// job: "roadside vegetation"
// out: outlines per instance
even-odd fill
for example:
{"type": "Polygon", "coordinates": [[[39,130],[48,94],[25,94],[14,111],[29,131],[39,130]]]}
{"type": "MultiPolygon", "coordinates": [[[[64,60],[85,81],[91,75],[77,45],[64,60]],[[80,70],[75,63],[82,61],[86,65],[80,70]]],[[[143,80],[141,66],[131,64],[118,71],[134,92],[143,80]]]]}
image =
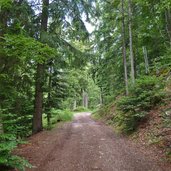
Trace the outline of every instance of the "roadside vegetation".
{"type": "Polygon", "coordinates": [[[99,4],[99,8],[102,14],[98,28],[95,33],[95,40],[97,55],[96,65],[93,65],[92,69],[94,73],[94,77],[101,91],[102,104],[98,111],[95,112],[94,117],[97,118],[103,118],[108,123],[114,126],[118,132],[135,137],[143,142],[141,144],[151,144],[148,142],[153,142],[157,146],[165,153],[170,153],[169,147],[170,149],[171,140],[170,136],[171,126],[170,122],[171,110],[171,47],[171,21],[171,2],[168,0],[159,1],[141,0],[117,0],[119,1],[103,2],[99,4]]]}
{"type": "MultiPolygon", "coordinates": [[[[153,120],[157,121],[149,130],[157,129],[158,134],[151,133],[151,137],[155,137],[156,142],[161,139],[160,134],[169,136],[171,125],[170,121],[171,115],[170,111],[171,89],[171,0],[113,0],[109,1],[95,0],[66,0],[65,3],[61,0],[43,0],[39,1],[29,0],[0,0],[0,169],[5,166],[24,170],[25,166],[31,166],[28,162],[19,157],[12,155],[13,150],[20,143],[28,137],[38,133],[44,130],[53,128],[56,123],[72,120],[73,112],[87,111],[99,109],[96,116],[105,118],[109,124],[110,123],[116,127],[121,133],[130,134],[141,129],[142,124],[147,128],[147,124],[153,120]],[[157,112],[151,112],[158,108],[157,112]],[[159,112],[161,107],[162,112],[159,112]]],[[[171,138],[164,141],[163,146],[169,148],[171,144],[171,138]]]]}
{"type": "Polygon", "coordinates": [[[116,97],[114,101],[102,106],[96,111],[93,114],[93,118],[100,120],[104,120],[107,124],[112,125],[117,133],[125,134],[135,141],[143,144],[149,146],[156,146],[162,153],[163,157],[170,161],[171,152],[170,149],[171,140],[170,136],[171,126],[170,118],[171,114],[171,107],[170,98],[171,100],[170,86],[171,80],[166,80],[162,77],[158,77],[154,76],[144,76],[140,78],[135,80],[135,85],[129,89],[129,95],[125,96],[121,95],[116,97]]]}
{"type": "Polygon", "coordinates": [[[67,109],[65,110],[56,109],[52,108],[50,112],[50,122],[48,125],[47,116],[46,114],[43,114],[43,127],[46,129],[50,130],[55,127],[57,123],[63,122],[72,121],[73,117],[73,115],[74,113],[68,109],[67,111],[67,109]]]}
{"type": "Polygon", "coordinates": [[[67,1],[64,5],[63,1],[56,1],[45,0],[39,1],[29,0],[0,0],[0,170],[10,167],[22,170],[26,167],[32,166],[21,157],[13,155],[13,150],[28,137],[38,133],[46,129],[50,129],[54,127],[56,123],[68,121],[72,120],[73,112],[78,106],[82,106],[86,108],[98,105],[98,96],[99,88],[94,82],[89,71],[91,66],[86,64],[90,61],[90,55],[92,54],[89,34],[83,22],[86,18],[82,16],[87,14],[87,18],[95,16],[93,2],[86,4],[82,1],[67,1]],[[67,21],[68,17],[71,22],[67,21]]]}

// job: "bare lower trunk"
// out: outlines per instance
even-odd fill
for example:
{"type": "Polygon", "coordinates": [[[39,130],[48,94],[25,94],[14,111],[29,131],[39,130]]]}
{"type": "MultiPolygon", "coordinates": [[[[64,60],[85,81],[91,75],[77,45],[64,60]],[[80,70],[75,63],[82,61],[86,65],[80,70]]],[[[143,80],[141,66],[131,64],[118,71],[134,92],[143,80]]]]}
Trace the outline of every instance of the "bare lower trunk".
{"type": "Polygon", "coordinates": [[[169,40],[170,44],[171,47],[171,13],[170,9],[166,10],[165,12],[166,26],[166,28],[169,40]]]}
{"type": "Polygon", "coordinates": [[[50,111],[51,107],[51,94],[52,80],[52,68],[50,65],[49,70],[49,78],[48,82],[49,80],[48,85],[48,90],[49,88],[48,93],[48,102],[47,106],[48,104],[47,118],[47,123],[50,128],[51,123],[50,118],[51,120],[51,115],[50,111]]]}
{"type": "Polygon", "coordinates": [[[3,134],[4,133],[3,128],[3,123],[1,115],[0,118],[0,134],[3,134]]]}
{"type": "Polygon", "coordinates": [[[147,50],[145,46],[143,46],[143,51],[145,64],[145,71],[147,75],[149,72],[149,68],[148,55],[147,50]]]}
{"type": "Polygon", "coordinates": [[[88,108],[88,94],[86,92],[84,99],[85,97],[85,108],[88,108]]]}
{"type": "Polygon", "coordinates": [[[88,108],[88,95],[83,89],[83,107],[88,108]]]}
{"type": "Polygon", "coordinates": [[[84,95],[85,93],[83,89],[82,94],[82,106],[84,107],[85,106],[84,101],[84,95]]]}
{"type": "Polygon", "coordinates": [[[99,100],[100,98],[100,105],[102,105],[103,104],[102,93],[100,90],[99,100]]]}
{"type": "Polygon", "coordinates": [[[0,41],[5,33],[6,33],[7,29],[7,18],[8,14],[7,16],[8,13],[5,11],[0,11],[0,41]]]}
{"type": "Polygon", "coordinates": [[[125,86],[126,91],[126,95],[128,95],[129,91],[128,93],[128,81],[127,66],[126,51],[125,35],[125,23],[124,8],[124,0],[121,0],[122,4],[122,47],[123,57],[124,71],[125,86]]]}
{"type": "Polygon", "coordinates": [[[33,134],[38,132],[42,131],[43,127],[42,126],[42,121],[43,105],[43,88],[42,90],[43,83],[44,65],[42,64],[38,64],[37,67],[36,83],[35,92],[35,112],[33,116],[33,134]]]}
{"type": "Polygon", "coordinates": [[[74,100],[73,109],[74,111],[77,107],[77,102],[78,101],[74,100]]]}
{"type": "Polygon", "coordinates": [[[133,45],[133,40],[132,36],[133,38],[132,33],[132,6],[131,6],[132,4],[131,0],[128,0],[129,4],[129,32],[130,46],[130,56],[131,70],[131,78],[133,85],[135,82],[135,75],[134,60],[133,45]]]}

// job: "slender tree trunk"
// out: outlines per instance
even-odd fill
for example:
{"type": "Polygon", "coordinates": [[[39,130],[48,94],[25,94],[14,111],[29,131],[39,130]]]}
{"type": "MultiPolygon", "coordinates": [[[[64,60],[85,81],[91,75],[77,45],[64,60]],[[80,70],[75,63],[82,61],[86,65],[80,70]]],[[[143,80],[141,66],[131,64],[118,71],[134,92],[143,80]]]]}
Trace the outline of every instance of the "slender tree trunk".
{"type": "MultiPolygon", "coordinates": [[[[40,132],[43,128],[42,123],[43,103],[43,83],[44,79],[45,65],[44,63],[38,63],[37,66],[36,80],[35,91],[35,111],[33,117],[33,134],[40,132]]],[[[42,42],[42,35],[45,33],[43,32],[47,32],[48,16],[48,14],[49,0],[43,0],[42,14],[41,17],[41,32],[40,39],[42,42]]]]}
{"type": "Polygon", "coordinates": [[[85,107],[85,103],[84,98],[85,93],[83,89],[82,94],[82,106],[85,107]]]}
{"type": "Polygon", "coordinates": [[[83,103],[83,107],[88,108],[88,96],[87,92],[86,92],[83,90],[82,94],[83,98],[82,96],[83,100],[82,98],[83,102],[81,103],[83,103]]]}
{"type": "Polygon", "coordinates": [[[85,103],[84,101],[85,104],[85,108],[88,108],[88,95],[86,91],[84,98],[85,103]]]}
{"type": "MultiPolygon", "coordinates": [[[[4,133],[3,126],[2,114],[0,113],[0,134],[3,134],[4,133]]],[[[1,109],[0,111],[1,112],[1,109]]]]}
{"type": "MultiPolygon", "coordinates": [[[[7,30],[8,13],[6,10],[5,10],[1,10],[0,13],[0,43],[4,41],[3,38],[3,37],[7,30]]],[[[3,122],[2,114],[1,112],[2,106],[0,106],[0,134],[3,134],[4,133],[3,122]]],[[[6,67],[4,66],[5,67],[1,68],[0,72],[3,72],[4,71],[6,67]]],[[[2,98],[0,99],[0,103],[5,100],[2,98]]],[[[1,56],[3,54],[0,54],[0,60],[0,62],[2,57],[3,59],[3,56],[1,56]]]]}
{"type": "Polygon", "coordinates": [[[132,29],[132,1],[130,0],[128,0],[129,6],[129,32],[130,46],[130,56],[131,70],[131,78],[133,85],[135,82],[135,75],[134,60],[133,46],[133,42],[132,29]]]}
{"type": "MultiPolygon", "coordinates": [[[[9,16],[7,15],[7,11],[2,11],[0,12],[0,37],[3,37],[3,35],[4,35],[7,29],[7,17],[9,16]]],[[[1,38],[0,39],[1,39],[1,38]]]]}
{"type": "Polygon", "coordinates": [[[128,95],[129,91],[128,93],[128,81],[127,66],[126,51],[125,35],[125,18],[124,11],[125,13],[124,8],[124,0],[121,0],[122,10],[122,47],[123,57],[124,71],[125,86],[126,91],[126,95],[128,95]]]}
{"type": "Polygon", "coordinates": [[[149,68],[148,55],[147,50],[145,46],[143,46],[143,51],[145,64],[145,71],[147,75],[149,72],[149,68]]]}
{"type": "Polygon", "coordinates": [[[51,107],[51,94],[52,80],[52,68],[50,65],[49,70],[49,74],[48,87],[49,91],[48,89],[48,104],[47,119],[47,123],[50,128],[51,123],[50,118],[51,120],[51,115],[50,111],[51,107]]]}
{"type": "Polygon", "coordinates": [[[102,91],[100,91],[99,97],[100,105],[103,105],[103,100],[102,95],[102,91]]]}
{"type": "Polygon", "coordinates": [[[166,28],[169,40],[170,44],[171,47],[171,11],[169,9],[165,11],[166,27],[166,28]]]}
{"type": "Polygon", "coordinates": [[[77,101],[75,99],[73,105],[73,109],[74,111],[77,107],[77,101]]]}

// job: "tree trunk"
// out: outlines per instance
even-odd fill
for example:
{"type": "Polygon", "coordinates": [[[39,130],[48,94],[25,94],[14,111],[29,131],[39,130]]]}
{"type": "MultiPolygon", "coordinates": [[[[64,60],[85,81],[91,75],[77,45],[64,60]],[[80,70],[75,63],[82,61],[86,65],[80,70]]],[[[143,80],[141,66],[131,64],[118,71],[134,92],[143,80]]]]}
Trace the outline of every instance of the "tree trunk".
{"type": "Polygon", "coordinates": [[[121,3],[122,9],[122,46],[123,58],[124,72],[125,86],[126,91],[126,95],[128,95],[129,91],[128,93],[128,81],[127,66],[126,51],[125,35],[125,22],[124,7],[124,0],[121,0],[122,5],[121,3]]]}
{"type": "Polygon", "coordinates": [[[145,46],[143,46],[143,51],[145,64],[145,71],[147,75],[149,72],[149,68],[148,55],[147,50],[145,46]]]}
{"type": "Polygon", "coordinates": [[[83,107],[88,108],[88,96],[87,91],[86,93],[83,89],[83,100],[82,98],[83,102],[83,107]]]}
{"type": "Polygon", "coordinates": [[[51,120],[51,115],[50,111],[51,107],[51,94],[52,80],[52,68],[50,65],[49,70],[49,78],[48,82],[49,80],[48,85],[48,105],[47,103],[48,107],[47,116],[47,122],[49,128],[51,124],[50,118],[51,120]]]}
{"type": "MultiPolygon", "coordinates": [[[[3,125],[2,116],[1,115],[3,114],[0,114],[0,134],[3,134],[4,133],[3,129],[3,125]]],[[[1,112],[1,111],[0,110],[0,112],[1,112]]]]}
{"type": "MultiPolygon", "coordinates": [[[[3,38],[3,37],[7,30],[8,13],[8,11],[4,10],[1,9],[0,12],[0,43],[4,41],[3,38]]],[[[1,110],[2,109],[0,105],[0,134],[3,134],[4,133],[3,124],[3,120],[1,110]]],[[[5,68],[7,67],[2,67],[0,71],[1,72],[3,72],[4,68],[5,68]]],[[[0,62],[2,57],[3,58],[5,57],[1,56],[3,54],[0,54],[0,62]]],[[[0,102],[4,101],[3,97],[2,99],[1,97],[0,102]]]]}
{"type": "Polygon", "coordinates": [[[103,105],[103,100],[102,95],[102,91],[100,91],[99,99],[100,103],[100,105],[103,105]]]}
{"type": "Polygon", "coordinates": [[[83,108],[85,105],[84,101],[85,103],[84,99],[84,95],[85,93],[83,89],[82,94],[82,104],[83,108]]]}
{"type": "Polygon", "coordinates": [[[33,134],[37,133],[41,131],[42,131],[43,127],[42,126],[42,121],[43,105],[43,81],[44,69],[44,65],[42,64],[38,64],[37,67],[36,79],[35,96],[35,112],[33,116],[33,134]]]}
{"type": "Polygon", "coordinates": [[[166,27],[166,28],[169,40],[170,44],[171,47],[171,11],[169,9],[165,11],[166,27]]]}
{"type": "MultiPolygon", "coordinates": [[[[38,63],[37,66],[36,80],[35,91],[35,111],[33,117],[33,134],[40,132],[43,128],[42,123],[43,103],[43,83],[44,79],[45,65],[44,63],[38,63]]],[[[47,32],[48,16],[48,14],[49,0],[43,0],[42,14],[41,17],[41,30],[40,39],[42,43],[43,39],[42,41],[42,34],[43,36],[44,32],[47,32]]]]}
{"type": "Polygon", "coordinates": [[[133,85],[135,82],[135,75],[134,60],[133,46],[133,42],[132,29],[132,1],[130,0],[128,0],[129,6],[129,32],[130,46],[130,56],[131,70],[131,78],[133,85]]]}
{"type": "MultiPolygon", "coordinates": [[[[7,15],[7,11],[0,11],[0,37],[3,37],[3,35],[4,35],[7,29],[7,16],[9,16],[7,15]]],[[[0,38],[1,39],[1,38],[0,38]]]]}
{"type": "Polygon", "coordinates": [[[75,99],[73,105],[73,109],[74,111],[77,107],[77,101],[75,99]]]}
{"type": "Polygon", "coordinates": [[[84,101],[85,105],[84,103],[85,106],[83,107],[88,108],[88,95],[89,94],[85,93],[84,99],[85,103],[84,101]]]}

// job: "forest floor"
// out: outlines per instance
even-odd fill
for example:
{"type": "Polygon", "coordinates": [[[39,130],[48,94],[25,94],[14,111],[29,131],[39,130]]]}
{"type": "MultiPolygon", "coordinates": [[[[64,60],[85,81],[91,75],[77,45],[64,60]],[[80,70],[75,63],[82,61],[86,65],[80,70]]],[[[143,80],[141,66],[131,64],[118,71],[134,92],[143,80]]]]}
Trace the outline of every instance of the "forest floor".
{"type": "Polygon", "coordinates": [[[36,171],[167,171],[171,170],[170,166],[159,159],[155,152],[148,149],[144,149],[141,145],[136,144],[127,138],[123,136],[115,134],[113,130],[108,126],[98,121],[95,121],[91,119],[90,113],[85,112],[76,114],[73,121],[61,125],[55,128],[51,131],[45,131],[33,136],[28,139],[28,144],[22,145],[17,149],[15,153],[28,159],[31,163],[35,167],[31,169],[27,169],[27,171],[33,170],[36,171]]]}

